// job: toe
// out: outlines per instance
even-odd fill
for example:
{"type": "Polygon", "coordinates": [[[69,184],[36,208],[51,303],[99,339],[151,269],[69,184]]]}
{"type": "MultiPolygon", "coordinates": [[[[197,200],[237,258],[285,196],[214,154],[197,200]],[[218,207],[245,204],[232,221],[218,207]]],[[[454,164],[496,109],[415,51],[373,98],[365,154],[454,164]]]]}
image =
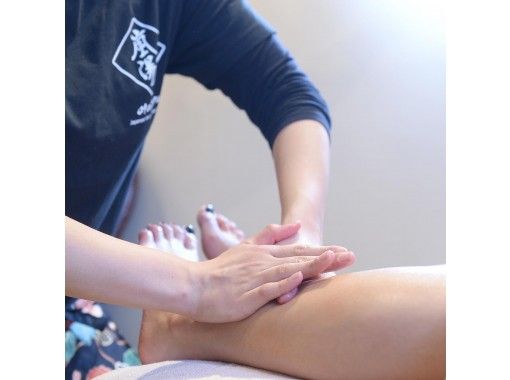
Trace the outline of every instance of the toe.
{"type": "Polygon", "coordinates": [[[185,248],[190,249],[196,249],[197,245],[197,240],[195,235],[191,233],[187,232],[186,232],[183,243],[185,248]]]}
{"type": "Polygon", "coordinates": [[[158,242],[164,237],[163,232],[163,228],[159,225],[153,224],[149,224],[147,227],[152,233],[154,237],[154,241],[157,243],[158,242]]]}
{"type": "Polygon", "coordinates": [[[199,211],[197,215],[197,221],[202,233],[205,231],[211,232],[215,232],[219,231],[218,221],[215,214],[206,210],[207,206],[203,206],[199,211]]]}
{"type": "Polygon", "coordinates": [[[227,219],[227,227],[230,232],[234,233],[234,232],[237,228],[237,227],[236,223],[233,222],[227,219]]]}
{"type": "Polygon", "coordinates": [[[228,219],[224,216],[218,213],[216,217],[218,225],[222,231],[227,231],[229,230],[228,225],[228,219]]]}
{"type": "Polygon", "coordinates": [[[244,233],[241,229],[237,228],[236,227],[233,231],[234,235],[240,240],[243,240],[245,238],[245,234],[244,233]]]}
{"type": "Polygon", "coordinates": [[[165,222],[164,222],[160,224],[163,230],[164,237],[168,240],[170,240],[174,238],[174,234],[173,229],[171,225],[165,222]]]}
{"type": "Polygon", "coordinates": [[[151,231],[147,229],[142,229],[138,234],[138,241],[140,245],[148,246],[154,244],[153,236],[151,231]]]}
{"type": "Polygon", "coordinates": [[[185,235],[185,231],[184,228],[178,225],[174,224],[172,224],[175,239],[182,241],[183,241],[185,235]]]}

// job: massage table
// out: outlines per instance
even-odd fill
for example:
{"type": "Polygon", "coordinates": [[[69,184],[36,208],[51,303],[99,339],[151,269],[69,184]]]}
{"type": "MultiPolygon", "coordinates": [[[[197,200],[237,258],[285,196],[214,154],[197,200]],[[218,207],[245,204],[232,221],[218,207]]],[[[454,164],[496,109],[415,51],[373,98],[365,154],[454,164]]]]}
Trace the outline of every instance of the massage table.
{"type": "Polygon", "coordinates": [[[296,379],[284,375],[236,364],[212,361],[190,360],[182,361],[169,361],[139,366],[120,368],[97,377],[94,379],[101,380],[149,380],[194,379],[217,379],[221,380],[234,379],[243,379],[247,380],[264,379],[296,379]]]}

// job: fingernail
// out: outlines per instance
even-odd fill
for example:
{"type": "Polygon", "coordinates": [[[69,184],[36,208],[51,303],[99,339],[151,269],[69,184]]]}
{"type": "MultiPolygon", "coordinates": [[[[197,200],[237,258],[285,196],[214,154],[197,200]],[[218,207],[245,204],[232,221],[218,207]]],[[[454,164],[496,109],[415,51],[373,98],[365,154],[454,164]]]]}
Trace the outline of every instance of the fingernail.
{"type": "Polygon", "coordinates": [[[336,256],[336,260],[338,261],[342,261],[349,257],[354,256],[353,252],[351,251],[344,251],[346,252],[337,253],[336,256]]]}
{"type": "Polygon", "coordinates": [[[214,210],[214,205],[212,204],[208,204],[206,207],[205,211],[210,213],[214,213],[215,209],[214,210]]]}
{"type": "Polygon", "coordinates": [[[191,224],[189,224],[185,226],[185,229],[188,233],[195,234],[194,226],[191,224]]]}

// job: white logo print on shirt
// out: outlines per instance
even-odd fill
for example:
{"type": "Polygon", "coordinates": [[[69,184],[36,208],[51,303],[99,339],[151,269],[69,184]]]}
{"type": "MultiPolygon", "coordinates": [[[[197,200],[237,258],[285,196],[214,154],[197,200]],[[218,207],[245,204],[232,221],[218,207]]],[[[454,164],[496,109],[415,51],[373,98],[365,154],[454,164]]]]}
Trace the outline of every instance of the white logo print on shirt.
{"type": "Polygon", "coordinates": [[[157,72],[157,65],[166,49],[166,45],[159,41],[159,30],[151,25],[145,24],[133,17],[127,31],[116,50],[111,63],[122,73],[139,85],[148,91],[151,96],[154,94],[152,89],[155,83],[157,72]]]}

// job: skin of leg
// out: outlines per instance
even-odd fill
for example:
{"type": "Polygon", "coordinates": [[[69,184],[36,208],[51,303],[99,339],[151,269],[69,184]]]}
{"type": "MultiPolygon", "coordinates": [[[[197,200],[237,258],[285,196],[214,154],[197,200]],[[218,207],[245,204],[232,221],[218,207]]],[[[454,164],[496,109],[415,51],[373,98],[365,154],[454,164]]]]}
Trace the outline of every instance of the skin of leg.
{"type": "Polygon", "coordinates": [[[286,305],[268,304],[247,319],[236,323],[216,324],[199,323],[174,314],[158,312],[145,312],[140,343],[140,354],[143,362],[182,359],[218,360],[243,364],[283,373],[302,378],[327,379],[445,379],[445,267],[411,267],[407,268],[391,268],[346,274],[311,282],[302,286],[300,294],[286,305]]]}

